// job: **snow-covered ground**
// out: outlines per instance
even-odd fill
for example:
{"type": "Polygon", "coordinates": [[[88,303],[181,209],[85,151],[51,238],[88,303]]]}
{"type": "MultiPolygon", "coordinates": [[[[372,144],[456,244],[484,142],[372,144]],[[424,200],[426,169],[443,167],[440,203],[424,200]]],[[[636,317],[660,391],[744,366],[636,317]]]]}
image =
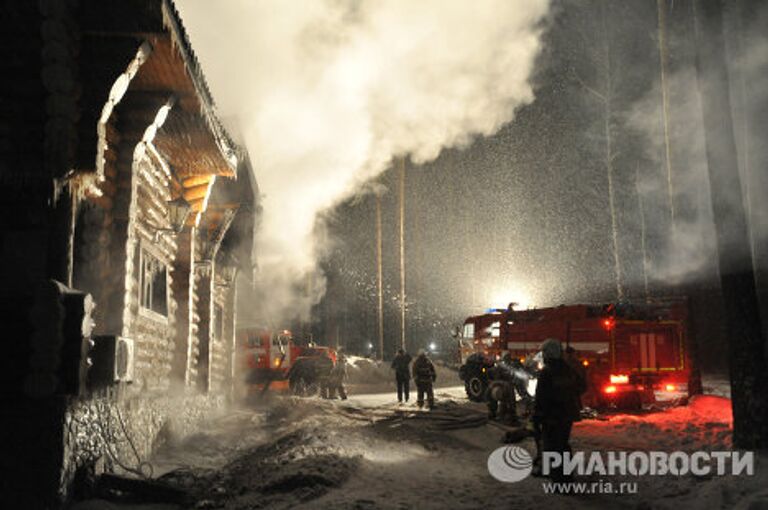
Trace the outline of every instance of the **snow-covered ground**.
{"type": "MultiPolygon", "coordinates": [[[[461,386],[437,389],[438,409],[433,413],[418,410],[414,404],[399,405],[393,392],[352,394],[348,401],[274,397],[251,408],[237,410],[211,424],[209,431],[162,449],[153,460],[156,472],[193,494],[192,508],[350,508],[370,509],[475,508],[573,508],[706,509],[737,508],[752,510],[768,508],[768,470],[763,468],[768,459],[759,457],[755,476],[611,477],[611,482],[637,481],[636,495],[555,495],[543,493],[541,478],[530,477],[518,483],[507,484],[494,480],[487,471],[488,454],[501,445],[502,428],[484,421],[485,406],[467,401],[461,386]],[[469,426],[447,431],[439,417],[459,416],[469,426]]],[[[694,399],[686,406],[634,414],[613,414],[575,424],[571,443],[574,451],[643,450],[717,451],[730,448],[730,400],[718,395],[706,395],[694,399]]],[[[536,450],[532,438],[518,443],[532,453],[536,450]]],[[[106,503],[89,502],[90,506],[81,508],[110,508],[106,503]]],[[[595,477],[577,480],[595,482],[595,477]]]]}

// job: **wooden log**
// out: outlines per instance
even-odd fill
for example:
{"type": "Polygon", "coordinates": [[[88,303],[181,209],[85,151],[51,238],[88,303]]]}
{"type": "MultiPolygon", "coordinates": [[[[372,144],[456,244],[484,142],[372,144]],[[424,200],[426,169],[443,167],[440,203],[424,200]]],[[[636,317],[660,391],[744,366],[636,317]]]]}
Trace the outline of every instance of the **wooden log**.
{"type": "Polygon", "coordinates": [[[190,202],[200,199],[204,199],[207,194],[210,186],[206,183],[194,187],[186,188],[183,193],[184,199],[190,202]]]}
{"type": "Polygon", "coordinates": [[[98,188],[102,191],[103,195],[110,196],[114,196],[117,191],[117,187],[114,181],[108,179],[98,183],[98,188]]]}
{"type": "Polygon", "coordinates": [[[121,141],[122,137],[120,133],[117,129],[112,121],[112,119],[115,115],[114,111],[112,116],[106,126],[106,137],[108,145],[111,146],[117,147],[121,141]]]}
{"type": "Polygon", "coordinates": [[[209,175],[197,175],[193,176],[187,177],[183,179],[183,184],[184,188],[190,188],[205,184],[208,184],[211,178],[209,175]]]}
{"type": "MultiPolygon", "coordinates": [[[[116,162],[114,162],[107,160],[104,167],[104,172],[106,177],[110,180],[114,180],[118,173],[116,162]]],[[[113,154],[115,152],[110,152],[113,154]]]]}
{"type": "Polygon", "coordinates": [[[88,197],[88,201],[105,210],[112,210],[114,204],[112,198],[104,195],[100,196],[96,196],[90,195],[88,197]]]}

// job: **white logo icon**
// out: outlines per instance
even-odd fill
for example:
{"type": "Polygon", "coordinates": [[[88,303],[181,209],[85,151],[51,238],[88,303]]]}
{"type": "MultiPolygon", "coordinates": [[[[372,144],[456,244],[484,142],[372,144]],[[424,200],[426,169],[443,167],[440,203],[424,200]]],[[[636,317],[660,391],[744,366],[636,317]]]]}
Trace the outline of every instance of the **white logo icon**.
{"type": "Polygon", "coordinates": [[[487,465],[489,473],[496,479],[500,481],[509,483],[521,481],[530,475],[532,471],[533,463],[531,456],[524,448],[517,446],[503,446],[493,451],[488,458],[487,465]]]}

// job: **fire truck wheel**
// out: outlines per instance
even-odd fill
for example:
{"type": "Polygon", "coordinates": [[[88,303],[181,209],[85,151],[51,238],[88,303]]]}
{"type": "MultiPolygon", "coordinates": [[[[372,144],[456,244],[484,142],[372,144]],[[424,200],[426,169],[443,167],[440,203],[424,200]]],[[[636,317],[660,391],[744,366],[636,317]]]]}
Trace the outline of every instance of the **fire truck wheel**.
{"type": "Polygon", "coordinates": [[[481,402],[485,400],[485,395],[487,387],[487,382],[477,375],[469,376],[465,383],[465,389],[469,399],[476,402],[481,402]]]}

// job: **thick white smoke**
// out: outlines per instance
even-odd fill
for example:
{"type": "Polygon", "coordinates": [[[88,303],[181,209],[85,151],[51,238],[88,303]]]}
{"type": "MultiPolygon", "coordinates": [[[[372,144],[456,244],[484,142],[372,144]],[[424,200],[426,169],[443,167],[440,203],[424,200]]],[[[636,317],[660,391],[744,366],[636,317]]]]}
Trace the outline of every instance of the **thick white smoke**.
{"type": "Polygon", "coordinates": [[[296,284],[315,269],[317,250],[312,234],[317,214],[355,192],[362,183],[386,169],[394,157],[409,155],[417,163],[435,158],[444,147],[466,144],[476,135],[490,135],[512,119],[516,108],[534,99],[529,80],[549,0],[443,0],[329,1],[237,0],[212,2],[208,0],[178,0],[180,11],[194,48],[201,61],[222,118],[235,118],[250,152],[265,202],[258,254],[262,283],[268,285],[273,314],[288,306],[296,311],[296,284]]]}

